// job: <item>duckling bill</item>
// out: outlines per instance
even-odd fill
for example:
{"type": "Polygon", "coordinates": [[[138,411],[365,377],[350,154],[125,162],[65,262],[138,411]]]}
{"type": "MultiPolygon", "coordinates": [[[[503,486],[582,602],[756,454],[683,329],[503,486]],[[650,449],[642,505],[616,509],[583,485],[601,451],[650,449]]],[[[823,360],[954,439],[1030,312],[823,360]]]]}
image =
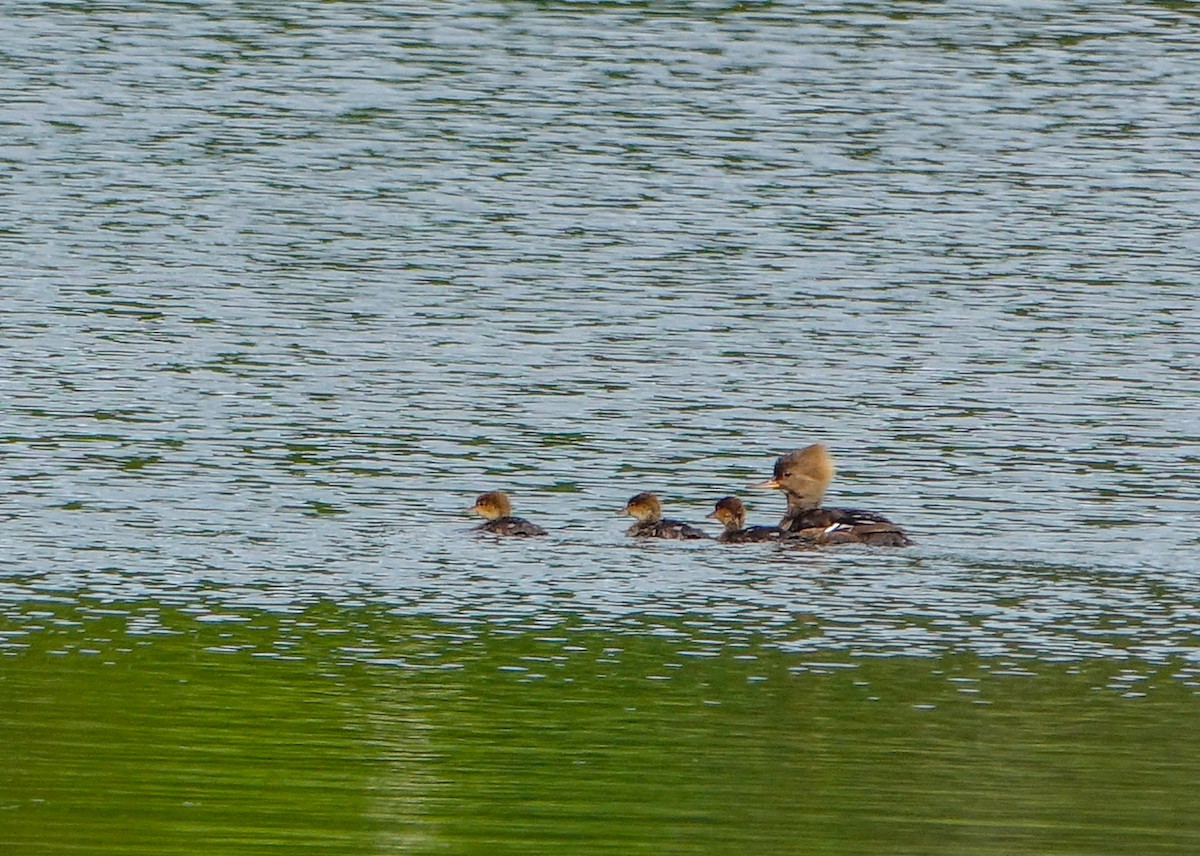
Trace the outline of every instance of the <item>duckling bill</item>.
{"type": "Polygon", "coordinates": [[[512,516],[511,502],[504,492],[497,490],[484,493],[478,496],[473,506],[467,509],[467,513],[475,514],[486,519],[484,523],[474,527],[474,531],[483,532],[504,536],[528,537],[543,536],[547,534],[546,530],[521,517],[512,516]]]}
{"type": "Polygon", "coordinates": [[[781,529],[793,534],[788,539],[815,544],[862,543],[877,546],[906,546],[912,543],[903,529],[879,513],[860,509],[820,507],[825,493],[835,473],[833,459],[824,445],[818,443],[787,453],[776,460],[772,478],[755,487],[763,489],[777,489],[784,492],[787,502],[787,511],[780,524],[781,529]]]}
{"type": "Polygon", "coordinates": [[[770,526],[745,526],[745,507],[737,497],[727,496],[717,501],[713,512],[705,516],[723,523],[724,530],[717,540],[722,543],[740,543],[777,541],[789,534],[778,527],[770,526]]]}
{"type": "Polygon", "coordinates": [[[646,492],[633,496],[617,514],[635,517],[635,522],[625,533],[634,538],[655,538],[685,540],[705,539],[709,537],[703,530],[681,521],[663,518],[661,504],[657,496],[653,493],[646,492]]]}

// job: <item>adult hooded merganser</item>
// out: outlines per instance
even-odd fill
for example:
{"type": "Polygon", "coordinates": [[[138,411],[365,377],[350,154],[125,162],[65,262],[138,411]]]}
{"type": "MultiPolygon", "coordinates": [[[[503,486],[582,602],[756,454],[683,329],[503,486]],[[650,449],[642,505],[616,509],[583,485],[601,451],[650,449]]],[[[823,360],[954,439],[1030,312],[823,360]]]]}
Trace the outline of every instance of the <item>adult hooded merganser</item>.
{"type": "Polygon", "coordinates": [[[911,543],[903,529],[882,515],[875,512],[849,508],[823,508],[820,504],[835,472],[832,458],[824,444],[813,444],[781,456],[776,462],[773,477],[756,487],[766,489],[778,489],[784,492],[787,500],[787,512],[779,525],[781,529],[798,534],[799,540],[820,544],[863,543],[878,546],[905,546],[911,543]]]}
{"type": "Polygon", "coordinates": [[[544,536],[548,532],[523,518],[512,516],[511,504],[505,492],[496,490],[481,494],[467,511],[485,518],[486,522],[474,528],[474,530],[498,535],[527,537],[534,536],[544,536]]]}
{"type": "Polygon", "coordinates": [[[717,501],[714,511],[706,516],[707,518],[716,519],[726,527],[717,540],[723,543],[737,543],[777,541],[789,534],[778,527],[768,526],[744,527],[745,507],[737,497],[727,496],[717,501]]]}
{"type": "Polygon", "coordinates": [[[804,529],[787,534],[783,540],[787,544],[820,546],[844,544],[864,544],[872,546],[907,546],[912,543],[901,528],[891,522],[854,524],[836,523],[824,528],[816,527],[804,529]]]}
{"type": "Polygon", "coordinates": [[[688,540],[709,538],[707,534],[698,528],[680,521],[663,518],[660,501],[654,493],[644,492],[632,497],[617,515],[628,515],[636,518],[636,522],[625,533],[631,537],[646,538],[681,539],[688,540]]]}

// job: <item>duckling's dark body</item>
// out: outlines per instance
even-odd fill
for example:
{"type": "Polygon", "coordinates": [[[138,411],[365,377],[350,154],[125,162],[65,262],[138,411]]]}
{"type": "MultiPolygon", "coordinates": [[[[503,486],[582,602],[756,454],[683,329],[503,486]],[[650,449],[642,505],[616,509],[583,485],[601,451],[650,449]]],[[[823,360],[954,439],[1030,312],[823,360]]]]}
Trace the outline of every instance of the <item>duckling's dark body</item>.
{"type": "Polygon", "coordinates": [[[720,543],[737,543],[770,542],[780,541],[789,534],[779,527],[758,525],[740,529],[724,531],[717,539],[720,543]]]}
{"type": "Polygon", "coordinates": [[[504,536],[529,537],[546,535],[547,531],[523,518],[512,515],[511,504],[505,492],[496,490],[481,494],[471,508],[467,509],[467,513],[479,515],[485,518],[485,522],[475,527],[472,531],[504,536]]]}
{"type": "Polygon", "coordinates": [[[474,531],[488,533],[503,536],[528,537],[545,536],[547,531],[523,518],[512,516],[506,516],[494,520],[490,520],[478,526],[474,527],[474,531]]]}
{"type": "Polygon", "coordinates": [[[677,540],[690,540],[705,539],[709,537],[703,530],[681,521],[663,518],[661,504],[657,496],[649,492],[643,492],[631,498],[617,514],[633,516],[636,522],[625,531],[628,536],[638,538],[655,538],[677,540]]]}
{"type": "Polygon", "coordinates": [[[705,532],[691,525],[681,521],[669,519],[661,519],[653,521],[639,521],[635,523],[626,530],[627,535],[637,538],[654,538],[678,540],[694,540],[710,538],[705,532]]]}
{"type": "Polygon", "coordinates": [[[788,533],[778,527],[764,526],[745,526],[746,509],[741,500],[734,496],[726,496],[715,503],[714,511],[707,515],[707,518],[717,520],[725,526],[717,540],[721,543],[744,543],[778,541],[788,533]]]}

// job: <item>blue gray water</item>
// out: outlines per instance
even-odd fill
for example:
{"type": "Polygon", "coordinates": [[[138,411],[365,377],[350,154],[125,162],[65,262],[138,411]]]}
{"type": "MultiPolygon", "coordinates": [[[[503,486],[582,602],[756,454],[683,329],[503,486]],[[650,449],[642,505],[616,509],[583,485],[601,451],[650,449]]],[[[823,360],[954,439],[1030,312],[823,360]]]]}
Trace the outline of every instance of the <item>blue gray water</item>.
{"type": "MultiPolygon", "coordinates": [[[[1195,18],[1174,5],[975,6],[469,3],[386,11],[371,4],[17,6],[4,23],[6,89],[3,362],[8,600],[33,591],[245,598],[276,605],[353,593],[441,611],[538,608],[547,580],[617,612],[664,601],[786,609],[795,598],[866,617],[885,606],[992,616],[968,638],[926,642],[1093,652],[1087,615],[1143,609],[1149,592],[1194,626],[1198,436],[1197,235],[1195,18]],[[898,555],[783,556],[768,550],[630,549],[610,513],[640,489],[661,491],[671,513],[699,518],[717,497],[763,478],[778,452],[820,439],[841,462],[829,501],[880,508],[910,527],[921,546],[898,555]],[[464,538],[459,512],[478,490],[509,488],[521,511],[558,531],[545,544],[495,545],[464,538]],[[828,592],[747,585],[740,573],[786,568],[845,569],[852,582],[828,592]],[[1015,590],[1024,606],[995,612],[989,602],[1015,590]],[[466,583],[482,562],[492,579],[466,583]]],[[[1174,648],[1165,628],[1145,627],[1130,645],[1174,648]]],[[[752,494],[751,517],[773,521],[780,499],[752,494]]]]}
{"type": "Polygon", "coordinates": [[[49,602],[130,614],[130,632],[154,634],[167,607],[213,623],[334,603],[477,626],[565,621],[656,634],[656,616],[692,621],[679,650],[753,636],[797,658],[894,654],[1110,662],[1116,676],[1149,664],[1190,683],[1200,668],[1200,487],[1200,363],[1197,13],[1186,3],[456,2],[428,5],[355,3],[12,3],[0,19],[0,259],[0,453],[4,652],[19,657],[49,602]],[[615,511],[638,490],[659,491],[670,515],[699,521],[720,495],[740,493],[755,523],[779,518],[780,496],[749,491],[781,451],[825,441],[840,462],[829,502],[882,510],[909,528],[918,545],[904,550],[787,551],[771,547],[629,543],[615,511]],[[508,489],[520,512],[553,531],[537,543],[472,538],[462,508],[490,488],[508,489]]]}

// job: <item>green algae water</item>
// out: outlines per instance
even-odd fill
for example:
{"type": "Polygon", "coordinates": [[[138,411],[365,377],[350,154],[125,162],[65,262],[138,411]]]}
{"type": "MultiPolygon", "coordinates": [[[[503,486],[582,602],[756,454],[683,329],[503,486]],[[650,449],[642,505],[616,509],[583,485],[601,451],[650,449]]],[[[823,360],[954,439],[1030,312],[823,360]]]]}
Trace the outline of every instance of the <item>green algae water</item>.
{"type": "Polygon", "coordinates": [[[1197,311],[1196,12],[1188,3],[955,4],[738,2],[449,2],[428,6],[300,2],[285,4],[9,3],[0,23],[0,683],[0,854],[849,854],[1090,856],[1200,852],[1200,488],[1200,318],[1197,311]],[[828,502],[883,511],[912,531],[910,549],[797,551],[772,545],[632,544],[616,511],[636,492],[659,492],[669,515],[701,524],[718,497],[740,494],[752,525],[780,519],[781,497],[752,491],[781,452],[820,440],[839,461],[828,502]],[[462,508],[492,488],[550,534],[533,542],[474,538],[462,508]]]}
{"type": "Polygon", "coordinates": [[[251,611],[217,616],[120,604],[144,623],[140,634],[113,607],[43,605],[31,615],[24,656],[6,662],[2,801],[7,852],[190,853],[201,839],[212,852],[529,852],[551,846],[579,852],[788,853],[1184,852],[1196,846],[1196,670],[1098,662],[1070,664],[959,655],[884,658],[790,656],[751,633],[700,631],[695,620],[641,616],[608,628],[580,619],[453,625],[378,608],[319,605],[285,618],[251,611]]]}

